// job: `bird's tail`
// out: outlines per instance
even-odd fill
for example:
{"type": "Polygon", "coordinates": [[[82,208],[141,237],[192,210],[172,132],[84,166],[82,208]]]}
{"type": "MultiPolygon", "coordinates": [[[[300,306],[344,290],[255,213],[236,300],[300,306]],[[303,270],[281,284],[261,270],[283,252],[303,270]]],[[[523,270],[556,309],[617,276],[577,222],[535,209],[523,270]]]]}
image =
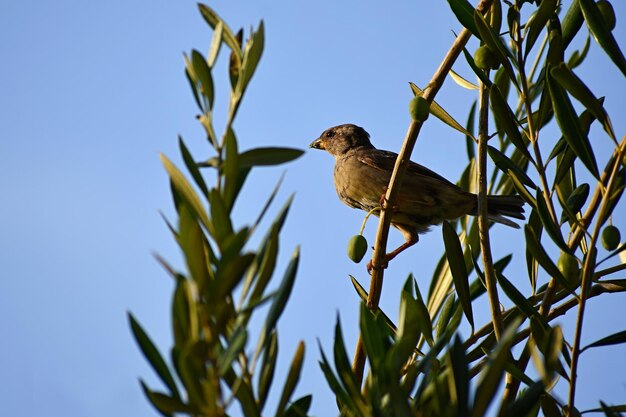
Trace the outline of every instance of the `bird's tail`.
{"type": "MultiPolygon", "coordinates": [[[[522,198],[516,195],[489,195],[487,203],[488,215],[489,220],[519,229],[519,225],[508,218],[507,217],[523,220],[525,219],[523,206],[524,202],[522,198]]],[[[473,214],[476,215],[476,207],[473,214]]]]}

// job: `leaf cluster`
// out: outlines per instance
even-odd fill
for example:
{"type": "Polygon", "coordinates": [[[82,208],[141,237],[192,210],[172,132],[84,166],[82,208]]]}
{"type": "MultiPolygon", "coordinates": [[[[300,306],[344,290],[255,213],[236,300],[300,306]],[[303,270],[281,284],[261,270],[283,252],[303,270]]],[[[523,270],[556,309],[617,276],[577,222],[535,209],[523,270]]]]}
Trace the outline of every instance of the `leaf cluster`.
{"type": "Polygon", "coordinates": [[[250,244],[279,189],[280,181],[259,210],[258,218],[251,224],[237,227],[232,218],[232,212],[247,178],[254,167],[278,165],[298,158],[303,152],[297,149],[270,147],[239,151],[233,124],[247,87],[260,60],[264,45],[264,29],[262,21],[243,43],[243,31],[235,33],[209,6],[199,5],[200,13],[213,30],[213,38],[207,55],[194,49],[185,59],[186,75],[200,113],[198,119],[205,129],[207,142],[216,155],[197,163],[183,140],[179,138],[180,150],[186,173],[162,154],[161,159],[169,177],[178,222],[167,224],[184,257],[186,272],[178,272],[159,256],[159,261],[174,279],[175,285],[171,309],[173,340],[169,365],[135,317],[129,313],[131,330],[142,352],[164,385],[165,391],[154,390],[141,380],[141,385],[149,401],[163,415],[226,416],[237,403],[243,414],[249,417],[263,415],[272,386],[281,385],[275,416],[304,416],[310,406],[311,396],[292,400],[302,367],[305,349],[302,341],[296,348],[286,380],[277,385],[274,378],[278,354],[277,323],[284,310],[293,286],[299,262],[299,247],[294,250],[276,290],[271,290],[270,282],[277,274],[280,235],[292,201],[291,196],[279,211],[261,239],[257,249],[251,249],[250,244]],[[230,50],[228,69],[231,85],[224,133],[218,137],[213,125],[213,110],[216,97],[212,74],[222,47],[230,50]],[[250,322],[253,316],[264,314],[259,335],[251,335],[250,322]],[[215,170],[216,184],[210,185],[204,170],[215,170]]]}
{"type": "MultiPolygon", "coordinates": [[[[605,20],[594,0],[576,0],[567,5],[549,0],[538,2],[497,0],[482,2],[476,9],[465,0],[448,0],[454,16],[496,63],[480,69],[467,48],[462,55],[478,83],[468,82],[459,69],[449,72],[460,87],[486,91],[488,109],[477,101],[471,108],[464,128],[440,104],[433,101],[429,112],[465,136],[468,162],[458,185],[486,199],[478,190],[478,160],[475,131],[477,112],[490,111],[490,118],[478,119],[479,131],[488,131],[488,120],[495,122],[485,150],[494,167],[489,174],[488,194],[519,194],[525,201],[529,219],[523,227],[525,270],[509,268],[513,253],[493,262],[481,261],[481,232],[475,219],[466,217],[442,225],[445,250],[432,276],[427,296],[423,301],[416,283],[410,276],[401,295],[397,325],[381,310],[361,310],[360,332],[370,368],[362,388],[351,375],[338,323],[334,346],[334,366],[324,357],[321,364],[330,387],[336,394],[341,415],[484,415],[489,407],[496,407],[498,415],[578,416],[575,400],[578,361],[586,349],[626,342],[623,330],[583,347],[581,337],[587,300],[598,295],[626,292],[626,281],[612,276],[626,269],[623,259],[610,267],[602,267],[603,262],[615,261],[626,245],[604,242],[600,248],[602,229],[611,223],[626,186],[624,159],[626,136],[618,140],[602,97],[597,97],[575,69],[585,61],[593,38],[625,76],[626,62],[612,31],[611,22],[605,20]],[[490,322],[480,325],[473,319],[478,301],[488,291],[486,271],[494,271],[497,286],[496,313],[490,322]],[[594,123],[601,127],[603,144],[612,147],[612,155],[601,161],[589,136],[594,123]],[[554,320],[571,310],[576,312],[576,330],[566,335],[554,320]],[[463,341],[455,333],[464,318],[473,332],[463,341]],[[582,49],[572,51],[571,42],[579,32],[587,36],[582,49]],[[560,380],[567,384],[567,398],[561,398],[552,390],[560,380]],[[498,302],[497,293],[504,294],[513,307],[506,308],[498,302]],[[512,348],[519,343],[523,346],[515,358],[512,348]],[[515,286],[526,275],[527,286],[515,286]],[[502,391],[502,397],[496,406],[494,396],[502,391]],[[534,371],[526,369],[532,360],[534,371]]],[[[626,409],[625,405],[609,406],[603,403],[597,410],[613,416],[626,409]]],[[[369,295],[352,277],[358,296],[365,302],[369,295]]],[[[412,94],[421,97],[425,92],[411,82],[412,94]]],[[[611,234],[620,240],[617,229],[611,234]]]]}

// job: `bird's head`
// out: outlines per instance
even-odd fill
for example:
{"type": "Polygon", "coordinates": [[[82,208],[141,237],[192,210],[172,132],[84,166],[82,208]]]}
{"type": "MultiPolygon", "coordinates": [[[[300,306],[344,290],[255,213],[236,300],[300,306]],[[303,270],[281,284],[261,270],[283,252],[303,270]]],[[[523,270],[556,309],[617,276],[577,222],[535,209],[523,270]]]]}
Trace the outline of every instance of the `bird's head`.
{"type": "Polygon", "coordinates": [[[325,130],[318,139],[314,140],[310,145],[311,148],[325,150],[334,156],[339,156],[344,154],[348,151],[360,147],[373,148],[369,138],[369,134],[361,127],[351,124],[343,124],[325,130]]]}

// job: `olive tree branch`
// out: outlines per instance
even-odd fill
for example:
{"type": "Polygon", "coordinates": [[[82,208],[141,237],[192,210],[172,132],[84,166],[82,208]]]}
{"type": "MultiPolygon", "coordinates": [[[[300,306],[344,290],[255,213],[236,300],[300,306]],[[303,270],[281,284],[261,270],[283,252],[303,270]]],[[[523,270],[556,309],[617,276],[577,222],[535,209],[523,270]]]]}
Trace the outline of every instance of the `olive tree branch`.
{"type": "MultiPolygon", "coordinates": [[[[367,306],[371,311],[376,309],[380,299],[384,275],[384,265],[389,228],[391,223],[392,212],[386,208],[394,205],[408,163],[423,122],[412,120],[409,127],[401,149],[397,158],[385,197],[386,206],[382,209],[377,230],[372,260],[372,274],[370,282],[370,289],[368,297],[367,306]]],[[[471,36],[471,32],[464,28],[457,37],[427,86],[423,97],[430,105],[442,86],[451,68],[471,36]]],[[[352,365],[356,380],[360,385],[362,381],[365,358],[362,340],[359,336],[352,365]]],[[[484,14],[491,6],[492,0],[481,0],[476,9],[480,13],[484,14]]]]}

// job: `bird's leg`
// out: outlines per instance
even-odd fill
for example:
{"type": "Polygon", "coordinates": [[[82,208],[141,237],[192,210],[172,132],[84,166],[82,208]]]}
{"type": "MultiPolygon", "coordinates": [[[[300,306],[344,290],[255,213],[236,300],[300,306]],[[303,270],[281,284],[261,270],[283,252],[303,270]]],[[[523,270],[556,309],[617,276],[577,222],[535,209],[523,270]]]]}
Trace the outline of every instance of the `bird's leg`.
{"type": "MultiPolygon", "coordinates": [[[[396,205],[389,207],[387,207],[388,199],[387,201],[386,194],[382,194],[379,200],[380,207],[383,209],[391,209],[392,211],[396,211],[398,208],[398,206],[396,205]]],[[[385,192],[387,188],[388,187],[385,187],[385,192]]]]}
{"type": "Polygon", "coordinates": [[[408,248],[416,244],[419,240],[417,235],[414,235],[408,240],[403,244],[391,252],[385,255],[385,260],[387,264],[390,261],[403,251],[408,248]]]}
{"type": "MultiPolygon", "coordinates": [[[[381,266],[381,268],[386,269],[388,265],[388,263],[404,250],[414,245],[418,242],[419,238],[415,232],[410,234],[405,234],[406,242],[391,252],[386,254],[384,258],[384,262],[381,266]]],[[[367,270],[370,275],[373,268],[372,260],[370,260],[367,265],[367,270]]]]}

